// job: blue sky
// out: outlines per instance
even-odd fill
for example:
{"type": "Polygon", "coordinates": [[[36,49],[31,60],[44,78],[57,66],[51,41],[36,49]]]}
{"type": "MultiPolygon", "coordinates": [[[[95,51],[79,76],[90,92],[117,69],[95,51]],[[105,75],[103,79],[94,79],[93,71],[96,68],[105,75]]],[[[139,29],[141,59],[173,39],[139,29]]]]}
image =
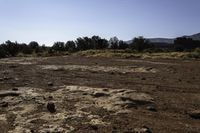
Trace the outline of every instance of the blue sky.
{"type": "Polygon", "coordinates": [[[28,43],[33,40],[37,41],[41,44],[51,45],[56,41],[63,41],[74,40],[78,37],[97,35],[108,39],[116,35],[119,39],[128,40],[141,35],[145,37],[175,37],[183,35],[188,35],[200,32],[200,0],[0,0],[0,43],[8,40],[28,43]]]}

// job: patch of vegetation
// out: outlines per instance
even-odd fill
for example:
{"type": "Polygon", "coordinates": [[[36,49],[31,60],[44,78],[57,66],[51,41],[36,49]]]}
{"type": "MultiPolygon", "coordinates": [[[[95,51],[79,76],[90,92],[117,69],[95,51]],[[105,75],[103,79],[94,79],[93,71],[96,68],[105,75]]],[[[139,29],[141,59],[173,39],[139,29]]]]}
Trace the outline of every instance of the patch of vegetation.
{"type": "Polygon", "coordinates": [[[187,53],[186,59],[187,58],[199,59],[200,57],[200,48],[196,48],[192,53],[191,51],[188,55],[187,53]]]}
{"type": "Polygon", "coordinates": [[[28,44],[8,41],[0,45],[0,58],[20,56],[54,56],[69,55],[73,54],[74,55],[91,56],[118,57],[129,58],[133,57],[137,58],[141,57],[158,56],[158,52],[160,56],[174,57],[174,58],[178,57],[191,58],[199,58],[199,52],[198,48],[200,48],[200,41],[194,40],[184,37],[179,38],[175,39],[174,44],[172,44],[167,47],[162,47],[162,45],[159,46],[155,44],[151,43],[146,39],[142,37],[134,38],[130,44],[118,39],[117,37],[113,37],[109,40],[103,39],[98,36],[94,36],[90,38],[88,37],[79,37],[75,41],[61,42],[55,42],[52,47],[48,47],[44,45],[40,46],[36,41],[33,41],[28,44]],[[183,56],[179,53],[174,54],[174,52],[183,52],[183,56]],[[184,55],[188,52],[191,52],[186,56],[184,55]]]}

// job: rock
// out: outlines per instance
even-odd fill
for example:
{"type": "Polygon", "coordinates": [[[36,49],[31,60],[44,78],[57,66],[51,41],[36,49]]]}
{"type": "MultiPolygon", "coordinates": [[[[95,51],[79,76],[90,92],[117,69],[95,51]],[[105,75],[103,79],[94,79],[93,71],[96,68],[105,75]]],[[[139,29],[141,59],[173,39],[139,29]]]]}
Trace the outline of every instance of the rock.
{"type": "Polygon", "coordinates": [[[52,102],[48,102],[47,104],[47,108],[50,113],[55,113],[56,111],[55,104],[52,102]]]}
{"type": "Polygon", "coordinates": [[[148,127],[144,126],[141,128],[135,128],[133,132],[134,133],[152,133],[152,132],[148,127]]]}
{"type": "Polygon", "coordinates": [[[126,94],[120,97],[121,100],[125,102],[128,101],[135,103],[137,105],[144,105],[153,104],[154,102],[153,103],[153,99],[150,95],[143,93],[129,93],[131,94],[126,94]]]}
{"type": "Polygon", "coordinates": [[[92,95],[97,98],[100,97],[108,96],[110,95],[103,92],[96,92],[93,94],[92,95]]]}
{"type": "Polygon", "coordinates": [[[18,91],[18,88],[15,87],[11,90],[15,91],[18,91]]]}
{"type": "Polygon", "coordinates": [[[8,124],[6,120],[1,120],[0,118],[0,132],[3,133],[8,133],[8,124]]]}
{"type": "Polygon", "coordinates": [[[0,97],[14,96],[19,96],[21,94],[19,92],[13,91],[1,91],[0,93],[0,97]]]}
{"type": "Polygon", "coordinates": [[[144,77],[142,78],[140,79],[142,80],[146,80],[146,78],[144,77]]]}
{"type": "Polygon", "coordinates": [[[91,129],[96,130],[98,130],[98,126],[96,125],[90,125],[91,129]]]}
{"type": "Polygon", "coordinates": [[[49,96],[48,99],[51,100],[53,99],[53,96],[49,96]]]}
{"type": "Polygon", "coordinates": [[[89,93],[85,92],[81,95],[89,95],[87,94],[89,93]]]}
{"type": "Polygon", "coordinates": [[[10,65],[9,68],[17,68],[19,66],[15,65],[10,65]]]}
{"type": "Polygon", "coordinates": [[[146,109],[153,112],[157,112],[157,109],[153,106],[147,106],[147,108],[146,109]]]}
{"type": "Polygon", "coordinates": [[[9,80],[13,78],[8,77],[4,77],[3,80],[9,80]]]}
{"type": "Polygon", "coordinates": [[[29,83],[24,83],[25,86],[29,85],[29,83]]]}
{"type": "Polygon", "coordinates": [[[8,102],[0,102],[0,107],[8,107],[8,102]]]}
{"type": "Polygon", "coordinates": [[[48,86],[53,86],[53,82],[48,82],[48,86]]]}
{"type": "Polygon", "coordinates": [[[194,110],[196,111],[192,111],[188,113],[190,117],[196,119],[200,119],[200,110],[194,110]]]}
{"type": "Polygon", "coordinates": [[[137,105],[133,102],[129,101],[128,102],[124,102],[124,104],[122,104],[122,108],[123,107],[126,109],[134,108],[137,109],[137,105]]]}

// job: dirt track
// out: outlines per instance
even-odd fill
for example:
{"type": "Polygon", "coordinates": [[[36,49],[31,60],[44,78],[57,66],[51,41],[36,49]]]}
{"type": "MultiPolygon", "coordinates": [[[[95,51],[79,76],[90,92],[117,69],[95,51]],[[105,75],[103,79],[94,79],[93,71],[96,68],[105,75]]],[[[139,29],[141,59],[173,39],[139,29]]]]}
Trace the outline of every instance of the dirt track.
{"type": "Polygon", "coordinates": [[[34,132],[54,132],[58,131],[63,132],[75,132],[86,133],[90,132],[121,133],[127,133],[136,132],[137,128],[147,127],[154,133],[200,133],[200,119],[195,119],[189,116],[189,112],[196,110],[200,110],[200,61],[152,59],[130,59],[87,57],[72,57],[29,58],[13,58],[0,60],[0,95],[0,117],[0,121],[4,127],[8,129],[10,133],[23,132],[29,133],[34,132]],[[54,102],[56,107],[56,112],[52,113],[48,112],[46,105],[49,101],[54,102]],[[11,90],[17,92],[19,96],[5,96],[5,91],[11,90]]]}

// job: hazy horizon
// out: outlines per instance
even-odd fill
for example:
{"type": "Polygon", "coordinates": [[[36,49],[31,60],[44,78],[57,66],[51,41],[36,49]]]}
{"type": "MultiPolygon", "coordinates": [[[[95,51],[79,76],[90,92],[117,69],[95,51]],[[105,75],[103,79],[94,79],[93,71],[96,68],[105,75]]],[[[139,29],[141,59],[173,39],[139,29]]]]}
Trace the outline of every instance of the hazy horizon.
{"type": "Polygon", "coordinates": [[[111,37],[116,36],[120,39],[125,40],[131,40],[133,37],[142,36],[149,38],[159,37],[170,38],[186,35],[191,35],[200,32],[200,18],[199,14],[200,10],[200,0],[170,0],[166,1],[156,0],[86,0],[41,0],[0,0],[0,14],[1,18],[0,25],[1,26],[0,43],[8,40],[28,43],[31,41],[36,41],[42,44],[51,45],[57,41],[63,41],[74,40],[79,37],[98,35],[103,38],[109,39],[111,37]]]}

